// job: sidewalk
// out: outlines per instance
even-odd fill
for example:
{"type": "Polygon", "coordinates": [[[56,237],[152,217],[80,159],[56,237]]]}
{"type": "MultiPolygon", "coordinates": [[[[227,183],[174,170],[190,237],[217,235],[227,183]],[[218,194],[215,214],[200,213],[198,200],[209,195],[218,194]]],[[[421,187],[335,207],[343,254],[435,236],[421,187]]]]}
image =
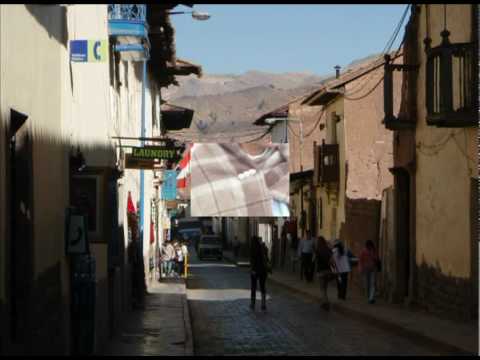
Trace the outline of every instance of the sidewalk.
{"type": "Polygon", "coordinates": [[[170,356],[193,356],[193,341],[187,301],[185,283],[183,279],[174,279],[161,282],[153,281],[149,293],[145,298],[145,305],[143,309],[130,312],[125,315],[121,328],[109,343],[103,355],[124,356],[130,356],[134,355],[141,356],[147,355],[170,356]]]}
{"type": "MultiPolygon", "coordinates": [[[[378,299],[374,305],[368,304],[365,298],[358,291],[347,293],[347,301],[341,301],[336,299],[336,285],[332,282],[329,288],[329,299],[331,303],[331,310],[342,313],[352,318],[358,319],[405,337],[420,344],[426,344],[446,352],[467,355],[478,355],[478,324],[474,322],[455,322],[439,318],[425,312],[408,309],[400,305],[390,304],[378,299]]],[[[284,272],[275,269],[269,280],[319,301],[321,300],[319,283],[317,279],[312,283],[301,281],[298,273],[284,272]]]]}

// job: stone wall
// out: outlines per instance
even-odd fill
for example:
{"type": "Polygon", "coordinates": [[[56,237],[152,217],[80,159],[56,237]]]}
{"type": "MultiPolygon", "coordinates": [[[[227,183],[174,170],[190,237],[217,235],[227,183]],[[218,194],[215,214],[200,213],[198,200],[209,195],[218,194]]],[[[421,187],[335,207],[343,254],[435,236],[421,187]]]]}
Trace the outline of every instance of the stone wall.
{"type": "Polygon", "coordinates": [[[417,290],[417,304],[426,310],[444,317],[456,320],[460,319],[469,320],[478,319],[478,299],[478,283],[475,287],[474,281],[470,279],[464,279],[451,276],[442,273],[438,265],[434,267],[423,262],[420,266],[417,266],[417,277],[418,281],[417,290]]]}

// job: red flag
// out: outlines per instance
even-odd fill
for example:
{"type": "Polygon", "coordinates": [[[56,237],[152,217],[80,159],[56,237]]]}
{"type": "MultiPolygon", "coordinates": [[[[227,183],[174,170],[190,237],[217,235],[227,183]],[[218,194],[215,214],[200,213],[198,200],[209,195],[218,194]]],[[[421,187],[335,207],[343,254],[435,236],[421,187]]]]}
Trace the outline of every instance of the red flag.
{"type": "Polygon", "coordinates": [[[181,197],[185,199],[189,197],[189,193],[188,188],[189,184],[189,180],[191,169],[190,161],[191,159],[191,151],[194,144],[188,144],[181,160],[178,165],[177,170],[181,170],[180,171],[177,176],[177,186],[178,192],[181,197]]]}
{"type": "Polygon", "coordinates": [[[151,224],[150,229],[150,244],[153,244],[155,241],[154,230],[154,226],[153,222],[149,223],[151,224]]]}
{"type": "Polygon", "coordinates": [[[128,193],[127,208],[127,212],[135,214],[136,212],[131,195],[131,194],[130,190],[128,193]]]}

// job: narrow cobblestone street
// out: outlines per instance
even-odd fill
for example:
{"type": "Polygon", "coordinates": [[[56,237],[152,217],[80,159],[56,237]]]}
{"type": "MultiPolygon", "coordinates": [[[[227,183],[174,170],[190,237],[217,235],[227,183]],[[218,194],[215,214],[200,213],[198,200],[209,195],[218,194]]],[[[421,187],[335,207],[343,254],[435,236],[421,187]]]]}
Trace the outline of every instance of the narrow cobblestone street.
{"type": "Polygon", "coordinates": [[[187,292],[191,316],[195,355],[376,355],[439,355],[431,349],[420,347],[404,339],[334,312],[326,312],[320,308],[319,304],[310,299],[284,289],[267,281],[267,313],[260,312],[259,302],[254,313],[249,308],[249,299],[250,295],[248,270],[225,262],[201,261],[192,258],[191,271],[187,292]]]}

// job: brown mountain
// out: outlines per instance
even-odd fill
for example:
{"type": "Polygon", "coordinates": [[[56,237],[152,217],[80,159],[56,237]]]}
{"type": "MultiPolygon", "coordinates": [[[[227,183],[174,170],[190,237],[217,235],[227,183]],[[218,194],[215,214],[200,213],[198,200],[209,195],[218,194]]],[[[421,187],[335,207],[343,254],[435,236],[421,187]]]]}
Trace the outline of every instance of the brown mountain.
{"type": "Polygon", "coordinates": [[[244,139],[243,135],[252,134],[249,138],[266,130],[252,124],[260,116],[298,97],[313,91],[321,84],[322,78],[316,75],[291,73],[283,74],[273,74],[251,71],[239,76],[225,75],[207,75],[201,79],[189,78],[180,79],[180,86],[176,88],[170,87],[162,96],[170,103],[176,105],[193,109],[195,113],[190,129],[174,133],[188,140],[217,141],[232,141],[232,135],[236,135],[233,140],[244,139]],[[184,94],[197,94],[195,95],[182,95],[184,94]]]}
{"type": "MultiPolygon", "coordinates": [[[[178,77],[179,86],[171,86],[163,92],[162,97],[170,103],[195,110],[193,121],[190,128],[170,134],[181,139],[205,142],[212,141],[216,142],[227,141],[244,141],[257,137],[266,131],[265,127],[254,126],[253,122],[261,116],[297,98],[317,90],[322,83],[333,78],[333,74],[320,76],[309,73],[288,73],[278,74],[255,71],[249,71],[240,75],[225,74],[221,75],[204,75],[201,79],[194,76],[178,77]]],[[[372,60],[376,55],[370,55],[361,59],[355,60],[345,67],[341,72],[350,71],[364,63],[372,60]]]]}

